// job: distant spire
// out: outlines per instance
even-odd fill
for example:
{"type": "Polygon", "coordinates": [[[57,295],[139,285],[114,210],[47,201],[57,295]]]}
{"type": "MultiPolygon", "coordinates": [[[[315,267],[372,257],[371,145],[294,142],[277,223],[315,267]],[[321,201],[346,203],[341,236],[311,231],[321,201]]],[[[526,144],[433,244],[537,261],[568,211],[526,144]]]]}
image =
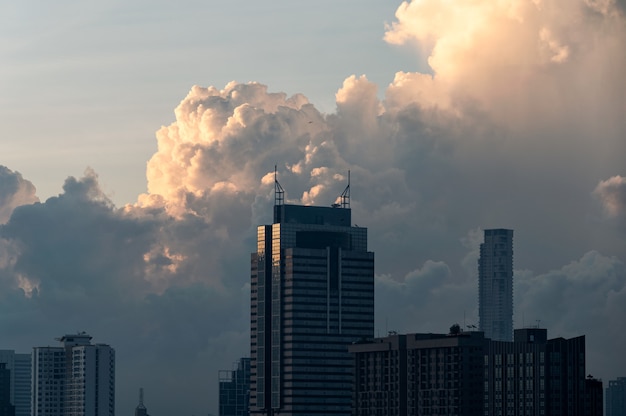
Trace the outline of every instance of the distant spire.
{"type": "Polygon", "coordinates": [[[143,388],[139,388],[139,403],[136,408],[135,411],[135,416],[148,416],[147,410],[143,403],[144,397],[144,395],[143,388]]]}

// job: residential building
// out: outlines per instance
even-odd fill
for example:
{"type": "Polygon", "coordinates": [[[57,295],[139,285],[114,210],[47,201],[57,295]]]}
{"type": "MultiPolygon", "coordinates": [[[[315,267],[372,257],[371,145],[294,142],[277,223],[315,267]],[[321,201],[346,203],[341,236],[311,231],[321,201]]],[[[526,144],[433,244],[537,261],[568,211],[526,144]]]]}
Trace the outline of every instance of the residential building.
{"type": "Polygon", "coordinates": [[[482,332],[461,332],[453,329],[450,334],[410,334],[404,335],[392,334],[388,337],[356,343],[349,347],[349,351],[354,355],[355,371],[353,406],[353,416],[379,416],[433,415],[438,414],[465,416],[483,416],[483,363],[485,340],[482,332]]]}
{"type": "Polygon", "coordinates": [[[17,353],[13,350],[0,350],[0,363],[6,363],[6,368],[10,370],[10,401],[15,407],[15,412],[16,416],[31,416],[31,353],[17,353]]]}
{"type": "Polygon", "coordinates": [[[581,416],[585,414],[585,337],[581,336],[570,339],[559,338],[547,340],[547,329],[537,328],[516,329],[514,342],[488,341],[485,359],[485,414],[494,415],[528,415],[581,416]]]}
{"type": "Polygon", "coordinates": [[[615,380],[610,380],[606,392],[606,416],[626,416],[626,377],[619,377],[615,380]]]}
{"type": "Polygon", "coordinates": [[[241,358],[235,365],[234,370],[220,370],[218,374],[219,380],[219,416],[245,416],[249,415],[250,379],[250,358],[241,358]]]}
{"type": "Polygon", "coordinates": [[[480,246],[480,257],[478,261],[479,305],[479,329],[484,332],[486,338],[498,341],[512,341],[513,329],[513,230],[503,229],[489,229],[484,231],[484,241],[480,246]]]}
{"type": "Polygon", "coordinates": [[[348,348],[354,356],[355,374],[353,405],[353,416],[450,415],[528,416],[541,415],[564,416],[601,415],[602,405],[601,381],[585,377],[585,337],[547,339],[546,329],[532,328],[516,330],[514,342],[496,341],[484,338],[483,332],[462,332],[455,324],[449,334],[422,334],[394,335],[354,344],[348,348]]]}
{"type": "Polygon", "coordinates": [[[108,345],[104,344],[91,344],[92,337],[82,331],[82,333],[66,335],[58,339],[62,345],[58,347],[34,347],[33,354],[32,412],[33,416],[113,416],[115,408],[115,350],[108,345]]]}
{"type": "Polygon", "coordinates": [[[341,196],[341,203],[327,207],[290,205],[284,204],[284,191],[276,180],[273,224],[259,226],[257,232],[257,251],[251,255],[251,372],[250,409],[252,414],[309,415],[344,416],[351,414],[353,363],[347,347],[357,340],[374,338],[374,253],[367,251],[367,228],[352,226],[349,193],[349,185],[341,196]]]}

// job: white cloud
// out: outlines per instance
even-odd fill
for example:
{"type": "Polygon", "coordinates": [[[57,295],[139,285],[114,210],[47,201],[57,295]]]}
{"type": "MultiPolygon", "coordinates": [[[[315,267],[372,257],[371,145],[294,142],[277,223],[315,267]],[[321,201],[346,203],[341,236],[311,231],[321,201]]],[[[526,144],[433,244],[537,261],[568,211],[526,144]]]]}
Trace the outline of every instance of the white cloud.
{"type": "MultiPolygon", "coordinates": [[[[623,15],[614,1],[556,0],[533,2],[515,0],[495,1],[483,0],[459,3],[447,1],[415,0],[402,3],[396,13],[396,21],[388,26],[384,39],[390,43],[415,45],[429,56],[428,61],[433,72],[432,77],[422,74],[399,74],[389,90],[394,90],[394,85],[411,83],[414,88],[412,94],[401,88],[393,93],[396,101],[401,94],[425,107],[434,105],[458,111],[468,103],[488,112],[493,120],[509,126],[523,126],[528,123],[547,122],[559,123],[564,121],[563,114],[577,113],[581,116],[594,109],[586,105],[591,101],[583,96],[591,89],[608,97],[615,86],[626,87],[623,78],[606,73],[616,66],[625,71],[626,55],[623,40],[626,36],[623,15]],[[589,81],[590,77],[603,77],[605,82],[589,81]]],[[[607,102],[607,108],[617,103],[607,102]]]]}
{"type": "Polygon", "coordinates": [[[12,171],[4,166],[0,166],[0,224],[4,224],[8,221],[14,209],[21,205],[34,203],[39,201],[35,193],[35,188],[32,183],[24,179],[20,173],[12,171]]]}
{"type": "Polygon", "coordinates": [[[603,207],[605,213],[608,218],[621,220],[622,222],[626,224],[626,177],[618,176],[614,176],[606,180],[600,181],[592,193],[599,199],[603,207]]]}

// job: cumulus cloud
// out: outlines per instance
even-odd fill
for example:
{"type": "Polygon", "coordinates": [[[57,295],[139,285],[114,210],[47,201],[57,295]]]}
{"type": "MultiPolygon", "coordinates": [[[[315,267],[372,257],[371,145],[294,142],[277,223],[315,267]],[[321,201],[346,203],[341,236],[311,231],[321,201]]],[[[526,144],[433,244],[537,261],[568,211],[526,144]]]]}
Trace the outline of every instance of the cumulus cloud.
{"type": "Polygon", "coordinates": [[[422,332],[445,333],[451,325],[457,323],[463,326],[476,323],[476,302],[477,292],[474,278],[455,278],[451,269],[445,262],[428,260],[419,268],[411,271],[400,279],[384,275],[377,276],[375,289],[376,301],[376,323],[380,336],[386,335],[385,331],[396,331],[402,333],[422,332]]]}
{"type": "MultiPolygon", "coordinates": [[[[42,203],[22,205],[16,208],[8,222],[0,227],[0,282],[3,288],[0,298],[0,326],[5,334],[11,333],[12,344],[4,347],[28,352],[32,346],[53,345],[55,337],[77,330],[86,330],[99,342],[111,343],[118,351],[119,396],[124,406],[132,406],[137,386],[152,387],[155,394],[161,387],[152,383],[144,376],[158,367],[178,380],[183,376],[206,380],[207,367],[214,373],[223,362],[230,369],[231,356],[225,361],[224,345],[219,345],[227,330],[236,341],[225,350],[244,356],[248,346],[239,342],[247,337],[247,262],[241,259],[243,242],[236,241],[238,249],[229,255],[228,246],[216,238],[219,228],[196,216],[189,216],[175,220],[160,208],[117,209],[101,190],[96,174],[89,169],[82,178],[67,178],[61,194],[42,203]],[[178,360],[164,359],[176,355],[178,360]],[[241,265],[233,268],[235,260],[241,265]]],[[[189,385],[189,396],[203,397],[207,387],[198,381],[189,385]]],[[[158,403],[163,411],[174,411],[181,403],[158,403]]]]}
{"type": "Polygon", "coordinates": [[[569,263],[559,269],[540,274],[524,271],[516,273],[515,295],[516,299],[516,318],[519,323],[523,315],[527,324],[539,321],[541,326],[548,328],[550,336],[572,337],[582,334],[586,335],[588,360],[587,371],[593,374],[598,371],[607,373],[611,367],[624,368],[626,361],[618,346],[626,345],[626,335],[622,329],[623,318],[626,314],[626,266],[620,258],[604,256],[597,252],[592,251],[585,254],[578,260],[569,263]]]}
{"type": "Polygon", "coordinates": [[[30,182],[24,179],[20,173],[12,171],[6,167],[0,165],[0,224],[6,223],[14,209],[18,206],[38,202],[34,185],[30,182]]]}
{"type": "MultiPolygon", "coordinates": [[[[504,121],[507,125],[543,122],[561,123],[570,113],[584,114],[594,110],[590,100],[576,100],[582,93],[611,95],[611,89],[617,87],[622,92],[626,86],[625,81],[616,75],[624,70],[626,52],[623,47],[625,30],[623,15],[616,1],[559,0],[539,1],[522,1],[512,0],[495,2],[486,0],[459,3],[430,0],[415,0],[402,3],[396,12],[396,21],[389,25],[384,39],[390,43],[415,45],[428,55],[428,62],[432,70],[432,77],[421,74],[399,74],[393,84],[413,85],[411,90],[394,91],[394,97],[401,95],[423,106],[437,106],[455,109],[469,105],[485,110],[496,120],[504,121]]],[[[624,110],[623,100],[619,107],[624,110]]]]}
{"type": "Polygon", "coordinates": [[[295,165],[305,153],[311,137],[319,132],[323,124],[321,114],[300,94],[289,97],[282,93],[268,93],[266,86],[256,83],[244,84],[230,83],[224,89],[193,87],[187,96],[175,110],[176,122],[168,127],[163,127],[157,134],[159,151],[149,160],[147,172],[149,195],[157,195],[163,199],[155,199],[146,194],[139,199],[142,205],[164,204],[169,213],[175,215],[191,212],[202,215],[198,201],[205,202],[209,199],[217,199],[238,194],[251,197],[257,189],[260,179],[277,163],[295,165]]]}

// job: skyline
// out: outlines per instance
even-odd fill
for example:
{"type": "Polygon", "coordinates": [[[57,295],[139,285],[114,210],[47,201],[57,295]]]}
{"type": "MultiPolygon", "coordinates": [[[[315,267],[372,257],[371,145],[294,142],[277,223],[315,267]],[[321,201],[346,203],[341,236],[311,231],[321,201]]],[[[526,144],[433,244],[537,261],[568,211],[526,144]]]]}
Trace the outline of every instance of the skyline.
{"type": "Polygon", "coordinates": [[[369,229],[368,249],[376,253],[376,333],[443,332],[453,324],[478,323],[478,254],[483,228],[515,229],[514,292],[514,328],[539,322],[550,338],[586,335],[588,372],[607,381],[626,374],[626,360],[619,352],[626,343],[621,321],[626,312],[626,76],[626,23],[624,2],[479,0],[456,8],[453,3],[422,0],[385,6],[372,2],[322,3],[304,10],[285,2],[269,5],[186,2],[175,10],[162,3],[143,8],[141,3],[79,6],[70,2],[26,12],[35,2],[3,6],[1,55],[9,64],[1,69],[0,107],[5,128],[0,151],[0,245],[0,332],[10,343],[0,348],[24,352],[50,342],[60,333],[82,330],[117,349],[117,412],[133,411],[138,387],[146,389],[151,415],[217,413],[217,372],[249,353],[249,254],[254,251],[256,226],[271,221],[274,165],[289,202],[329,206],[343,190],[350,170],[353,222],[369,229]]]}

